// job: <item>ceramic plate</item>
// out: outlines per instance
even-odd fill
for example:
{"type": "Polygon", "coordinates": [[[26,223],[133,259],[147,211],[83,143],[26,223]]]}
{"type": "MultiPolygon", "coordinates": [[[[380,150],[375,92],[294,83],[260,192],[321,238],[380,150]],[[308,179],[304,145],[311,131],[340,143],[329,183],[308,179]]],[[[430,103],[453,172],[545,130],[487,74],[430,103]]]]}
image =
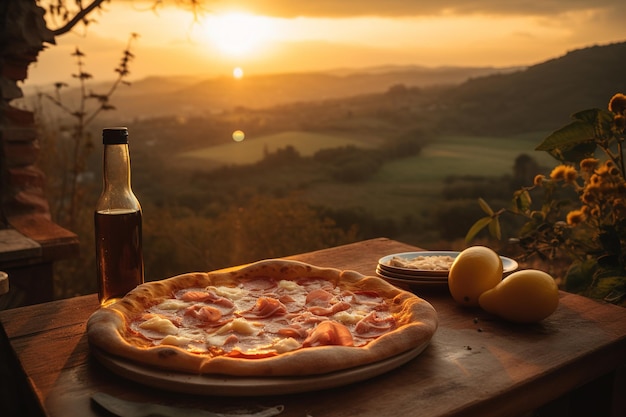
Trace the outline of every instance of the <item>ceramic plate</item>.
{"type": "Polygon", "coordinates": [[[421,269],[409,267],[396,266],[390,264],[393,258],[399,258],[400,260],[408,262],[418,257],[448,256],[454,259],[460,252],[446,251],[425,251],[421,252],[407,252],[388,255],[378,260],[382,269],[395,272],[431,276],[447,276],[448,270],[441,270],[421,269]]]}
{"type": "Polygon", "coordinates": [[[379,266],[376,271],[379,275],[381,274],[389,277],[408,280],[415,281],[429,282],[438,283],[447,283],[448,277],[446,276],[432,276],[426,275],[408,274],[391,271],[383,269],[379,266]]]}
{"type": "MultiPolygon", "coordinates": [[[[383,271],[400,274],[424,277],[426,276],[437,277],[447,277],[448,273],[448,270],[428,270],[413,268],[409,268],[397,266],[391,266],[390,261],[395,257],[409,261],[420,256],[449,256],[452,258],[456,258],[460,252],[456,251],[422,251],[420,252],[407,252],[388,255],[379,259],[379,268],[383,271]]],[[[518,268],[518,264],[515,260],[501,256],[503,264],[503,274],[507,275],[514,271],[518,268]]]]}
{"type": "Polygon", "coordinates": [[[379,277],[387,281],[392,284],[401,286],[447,286],[448,282],[447,277],[434,279],[431,277],[417,277],[413,276],[407,277],[400,275],[380,270],[381,269],[377,268],[376,272],[379,277]]]}

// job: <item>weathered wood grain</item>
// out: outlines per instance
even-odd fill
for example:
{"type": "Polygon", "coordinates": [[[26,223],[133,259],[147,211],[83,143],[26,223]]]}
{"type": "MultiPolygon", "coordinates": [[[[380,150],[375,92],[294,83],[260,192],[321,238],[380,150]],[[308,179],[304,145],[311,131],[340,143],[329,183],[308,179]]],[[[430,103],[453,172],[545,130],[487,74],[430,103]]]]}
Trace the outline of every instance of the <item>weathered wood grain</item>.
{"type": "MultiPolygon", "coordinates": [[[[135,401],[146,401],[222,412],[243,407],[285,405],[284,417],[413,416],[515,416],[538,407],[626,364],[626,309],[600,303],[575,295],[562,293],[560,305],[556,312],[542,323],[530,325],[515,325],[504,322],[477,309],[467,309],[455,304],[445,288],[411,288],[432,304],[439,314],[439,328],[430,345],[422,354],[402,367],[366,381],[330,390],[302,394],[253,398],[226,398],[186,395],[154,389],[120,378],[104,368],[91,356],[85,334],[87,317],[97,308],[97,298],[92,295],[0,312],[0,320],[27,379],[48,416],[105,416],[90,401],[90,394],[100,391],[135,401]]],[[[367,275],[373,275],[379,258],[392,253],[411,251],[419,248],[387,239],[374,239],[358,243],[289,257],[316,265],[354,270],[367,275]]]]}

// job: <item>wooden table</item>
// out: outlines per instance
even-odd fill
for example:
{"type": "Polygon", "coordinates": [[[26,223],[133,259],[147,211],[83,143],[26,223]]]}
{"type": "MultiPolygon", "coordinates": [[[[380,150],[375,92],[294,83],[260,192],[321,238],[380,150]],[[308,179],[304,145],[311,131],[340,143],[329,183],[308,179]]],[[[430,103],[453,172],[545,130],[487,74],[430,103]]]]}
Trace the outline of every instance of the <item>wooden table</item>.
{"type": "MultiPolygon", "coordinates": [[[[79,416],[84,417],[110,415],[91,402],[90,395],[99,391],[135,401],[155,402],[220,412],[245,407],[285,405],[281,417],[404,416],[517,416],[545,406],[552,416],[563,415],[624,416],[626,409],[623,399],[626,388],[624,381],[626,358],[626,309],[600,303],[575,295],[562,293],[558,310],[542,323],[530,325],[509,324],[478,310],[464,308],[454,303],[445,287],[415,288],[413,291],[432,304],[439,314],[439,329],[425,351],[403,366],[368,380],[329,390],[290,395],[246,398],[199,396],[162,391],[123,379],[110,372],[92,357],[85,333],[86,320],[98,306],[95,294],[0,312],[0,322],[6,334],[0,334],[7,358],[0,359],[17,365],[13,371],[16,379],[8,381],[11,376],[2,376],[3,389],[34,397],[34,401],[13,399],[16,404],[2,404],[3,417],[7,408],[16,415],[39,414],[55,417],[79,416]],[[19,390],[21,385],[26,387],[25,393],[19,390]]],[[[289,257],[316,265],[355,270],[373,276],[379,258],[392,253],[419,250],[413,246],[382,238],[289,257]]]]}

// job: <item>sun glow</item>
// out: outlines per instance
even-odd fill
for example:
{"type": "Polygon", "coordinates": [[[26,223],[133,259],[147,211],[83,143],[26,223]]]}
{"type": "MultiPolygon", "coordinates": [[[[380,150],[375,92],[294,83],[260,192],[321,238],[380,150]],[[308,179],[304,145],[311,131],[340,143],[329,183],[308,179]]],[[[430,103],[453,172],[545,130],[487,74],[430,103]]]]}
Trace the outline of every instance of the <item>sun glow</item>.
{"type": "Polygon", "coordinates": [[[255,51],[266,42],[274,36],[274,29],[271,18],[239,12],[208,16],[202,24],[202,32],[205,37],[222,51],[230,55],[239,56],[248,54],[255,51]]]}

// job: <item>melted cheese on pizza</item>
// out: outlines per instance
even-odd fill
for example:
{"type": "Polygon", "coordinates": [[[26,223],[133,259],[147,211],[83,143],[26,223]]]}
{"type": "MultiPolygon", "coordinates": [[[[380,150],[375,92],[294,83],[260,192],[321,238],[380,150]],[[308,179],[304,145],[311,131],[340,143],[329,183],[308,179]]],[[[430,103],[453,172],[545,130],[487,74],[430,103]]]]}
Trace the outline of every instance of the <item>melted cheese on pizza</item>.
{"type": "Polygon", "coordinates": [[[395,328],[396,324],[384,299],[374,292],[355,292],[343,291],[322,279],[304,279],[300,281],[276,280],[266,277],[260,277],[240,283],[237,287],[221,286],[211,286],[204,288],[190,288],[179,291],[170,298],[160,300],[130,324],[131,330],[155,345],[171,345],[181,347],[191,352],[242,357],[257,357],[270,356],[310,346],[330,345],[361,346],[395,328]]]}

